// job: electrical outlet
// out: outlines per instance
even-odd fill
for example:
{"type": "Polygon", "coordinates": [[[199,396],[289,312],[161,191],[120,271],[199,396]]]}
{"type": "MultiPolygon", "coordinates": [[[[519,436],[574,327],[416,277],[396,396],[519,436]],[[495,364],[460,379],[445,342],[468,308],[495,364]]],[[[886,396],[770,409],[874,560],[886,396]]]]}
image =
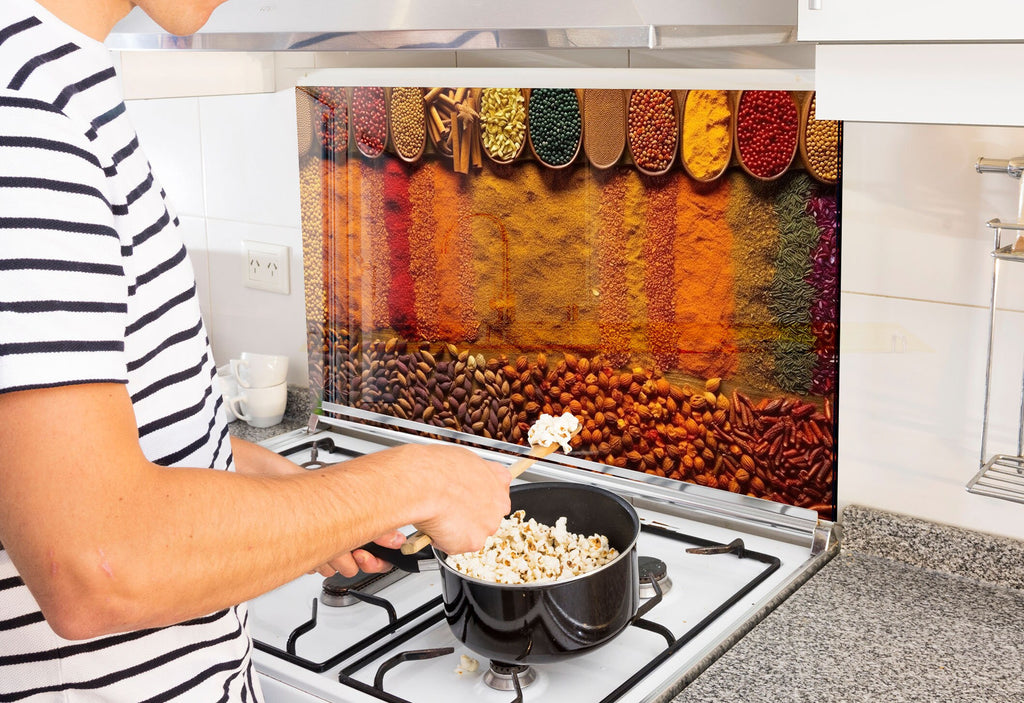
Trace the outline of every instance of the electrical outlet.
{"type": "Polygon", "coordinates": [[[246,287],[285,294],[289,294],[289,248],[285,246],[259,242],[242,241],[243,267],[243,282],[246,287]]]}

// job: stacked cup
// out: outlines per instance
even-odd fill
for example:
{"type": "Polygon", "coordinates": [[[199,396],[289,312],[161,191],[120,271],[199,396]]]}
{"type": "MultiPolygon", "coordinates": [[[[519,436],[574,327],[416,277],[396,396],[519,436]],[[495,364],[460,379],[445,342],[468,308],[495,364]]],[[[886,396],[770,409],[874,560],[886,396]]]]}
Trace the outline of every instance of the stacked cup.
{"type": "Polygon", "coordinates": [[[231,359],[230,364],[231,377],[238,387],[238,393],[227,398],[226,402],[229,410],[236,417],[243,420],[253,427],[261,428],[273,426],[281,422],[286,408],[287,400],[287,382],[288,356],[272,355],[243,352],[238,359],[231,359]]]}

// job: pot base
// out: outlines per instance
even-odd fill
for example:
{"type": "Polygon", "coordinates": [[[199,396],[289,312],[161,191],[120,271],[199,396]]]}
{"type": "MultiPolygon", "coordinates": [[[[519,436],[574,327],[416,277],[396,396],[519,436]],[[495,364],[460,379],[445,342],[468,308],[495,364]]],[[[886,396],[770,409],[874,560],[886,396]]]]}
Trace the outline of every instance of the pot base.
{"type": "Polygon", "coordinates": [[[516,691],[515,681],[518,677],[519,688],[526,688],[537,680],[537,671],[529,665],[520,665],[508,664],[491,660],[489,669],[483,676],[484,683],[492,689],[502,691],[516,691]]]}

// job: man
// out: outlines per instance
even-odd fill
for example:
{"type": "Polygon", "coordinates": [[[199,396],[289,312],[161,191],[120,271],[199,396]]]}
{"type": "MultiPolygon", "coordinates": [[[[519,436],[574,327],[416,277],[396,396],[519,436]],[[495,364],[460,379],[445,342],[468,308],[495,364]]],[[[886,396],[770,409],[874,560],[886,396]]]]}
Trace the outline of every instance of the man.
{"type": "MultiPolygon", "coordinates": [[[[394,547],[404,539],[395,529],[412,523],[450,553],[478,549],[509,508],[509,471],[454,446],[403,446],[315,472],[304,472],[267,450],[230,437],[213,386],[215,367],[199,314],[192,272],[171,213],[127,118],[108,52],[100,42],[133,5],[123,0],[6,0],[0,3],[0,615],[0,701],[60,701],[259,700],[243,602],[314,569],[348,575],[387,567],[357,546],[372,541],[394,547]]],[[[188,35],[203,24],[220,0],[138,0],[138,5],[170,32],[188,35]]]]}

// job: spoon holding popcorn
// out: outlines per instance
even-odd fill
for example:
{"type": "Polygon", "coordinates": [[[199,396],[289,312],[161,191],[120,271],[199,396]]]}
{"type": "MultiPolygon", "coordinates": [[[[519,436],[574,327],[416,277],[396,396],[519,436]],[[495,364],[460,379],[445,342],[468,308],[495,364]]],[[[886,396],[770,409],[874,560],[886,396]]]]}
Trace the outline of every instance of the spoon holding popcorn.
{"type": "MultiPolygon", "coordinates": [[[[513,462],[508,468],[513,479],[519,476],[536,461],[553,453],[560,447],[567,453],[571,452],[570,440],[582,429],[578,418],[567,412],[557,418],[547,414],[542,414],[528,431],[528,438],[531,448],[528,455],[513,462]]],[[[430,536],[418,530],[409,536],[400,549],[403,554],[412,554],[418,552],[432,542],[430,536]]]]}

